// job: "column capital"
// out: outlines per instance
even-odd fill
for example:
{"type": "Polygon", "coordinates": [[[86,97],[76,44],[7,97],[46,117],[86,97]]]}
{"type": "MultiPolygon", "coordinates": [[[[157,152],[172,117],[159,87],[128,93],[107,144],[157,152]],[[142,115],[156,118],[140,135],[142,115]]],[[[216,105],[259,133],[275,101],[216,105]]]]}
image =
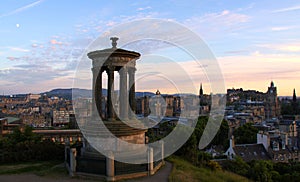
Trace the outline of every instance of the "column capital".
{"type": "Polygon", "coordinates": [[[129,67],[128,70],[129,73],[135,73],[136,70],[137,69],[133,67],[129,67]]]}
{"type": "Polygon", "coordinates": [[[97,72],[101,73],[105,70],[104,69],[103,67],[93,67],[91,68],[92,72],[97,72]]]}
{"type": "Polygon", "coordinates": [[[122,67],[122,68],[118,70],[119,74],[124,74],[129,72],[129,69],[126,67],[122,67]]]}

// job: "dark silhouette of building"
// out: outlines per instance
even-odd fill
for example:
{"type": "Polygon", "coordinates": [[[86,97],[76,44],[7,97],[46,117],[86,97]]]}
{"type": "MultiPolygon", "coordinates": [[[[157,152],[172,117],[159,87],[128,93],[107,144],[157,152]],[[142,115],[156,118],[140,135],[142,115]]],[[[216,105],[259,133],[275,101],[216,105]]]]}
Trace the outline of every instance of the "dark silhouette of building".
{"type": "Polygon", "coordinates": [[[293,93],[293,102],[296,102],[297,101],[296,92],[294,88],[293,93]]]}
{"type": "Polygon", "coordinates": [[[297,101],[296,92],[294,88],[293,93],[292,104],[293,114],[298,114],[298,102],[297,101]]]}
{"type": "Polygon", "coordinates": [[[203,96],[203,92],[202,83],[200,85],[199,95],[200,97],[203,96]]]}

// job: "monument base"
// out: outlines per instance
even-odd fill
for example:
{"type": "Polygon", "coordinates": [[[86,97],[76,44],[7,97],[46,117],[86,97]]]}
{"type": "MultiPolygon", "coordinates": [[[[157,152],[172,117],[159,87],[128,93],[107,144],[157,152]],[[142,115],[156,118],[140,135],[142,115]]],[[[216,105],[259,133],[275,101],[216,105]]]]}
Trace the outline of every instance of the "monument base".
{"type": "Polygon", "coordinates": [[[113,151],[105,151],[106,156],[99,152],[90,144],[86,138],[83,139],[83,144],[81,148],[70,148],[70,146],[66,146],[66,164],[71,176],[86,176],[94,178],[104,178],[108,181],[113,181],[152,175],[163,165],[164,160],[154,161],[154,157],[159,155],[163,159],[162,150],[150,148],[145,145],[145,133],[147,130],[137,128],[141,127],[141,123],[137,120],[131,120],[126,124],[118,120],[102,121],[103,125],[99,125],[99,121],[93,120],[85,125],[83,133],[84,137],[84,132],[88,132],[90,137],[94,137],[94,142],[96,137],[99,137],[108,144],[113,143],[114,149],[113,151]],[[136,147],[124,152],[124,148],[126,147],[126,143],[141,144],[136,147]],[[120,140],[116,143],[116,138],[111,138],[111,134],[113,134],[120,140]],[[140,163],[133,161],[137,159],[142,159],[144,163],[140,163]],[[129,162],[121,162],[117,160],[121,158],[125,159],[129,162]],[[114,142],[109,142],[110,139],[114,142]]]}

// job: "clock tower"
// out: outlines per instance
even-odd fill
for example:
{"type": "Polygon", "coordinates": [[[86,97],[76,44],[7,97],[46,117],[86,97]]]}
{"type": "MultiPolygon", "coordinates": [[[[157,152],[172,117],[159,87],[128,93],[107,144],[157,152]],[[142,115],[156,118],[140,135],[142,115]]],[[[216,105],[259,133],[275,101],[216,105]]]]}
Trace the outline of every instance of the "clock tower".
{"type": "Polygon", "coordinates": [[[272,81],[271,80],[270,87],[268,87],[268,90],[266,94],[265,111],[266,117],[267,119],[279,116],[280,112],[280,108],[278,103],[277,94],[277,89],[274,85],[274,82],[272,81]]]}

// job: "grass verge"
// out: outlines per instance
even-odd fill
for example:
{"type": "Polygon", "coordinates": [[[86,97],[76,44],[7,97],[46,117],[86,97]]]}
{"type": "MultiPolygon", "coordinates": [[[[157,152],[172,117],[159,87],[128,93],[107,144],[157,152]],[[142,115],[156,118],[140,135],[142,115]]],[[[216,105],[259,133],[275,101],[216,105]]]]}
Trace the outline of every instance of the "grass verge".
{"type": "Polygon", "coordinates": [[[56,175],[61,174],[63,175],[68,174],[66,169],[63,165],[61,161],[43,161],[41,162],[28,162],[24,163],[6,164],[1,164],[0,167],[0,174],[12,174],[29,173],[29,172],[40,176],[51,175],[56,175]]]}
{"type": "Polygon", "coordinates": [[[192,182],[212,182],[210,181],[219,182],[245,182],[252,181],[244,177],[227,171],[219,170],[211,171],[213,170],[203,167],[197,167],[186,161],[176,156],[172,156],[167,159],[167,160],[173,163],[173,168],[171,173],[169,176],[169,182],[181,182],[185,181],[192,182]]]}

